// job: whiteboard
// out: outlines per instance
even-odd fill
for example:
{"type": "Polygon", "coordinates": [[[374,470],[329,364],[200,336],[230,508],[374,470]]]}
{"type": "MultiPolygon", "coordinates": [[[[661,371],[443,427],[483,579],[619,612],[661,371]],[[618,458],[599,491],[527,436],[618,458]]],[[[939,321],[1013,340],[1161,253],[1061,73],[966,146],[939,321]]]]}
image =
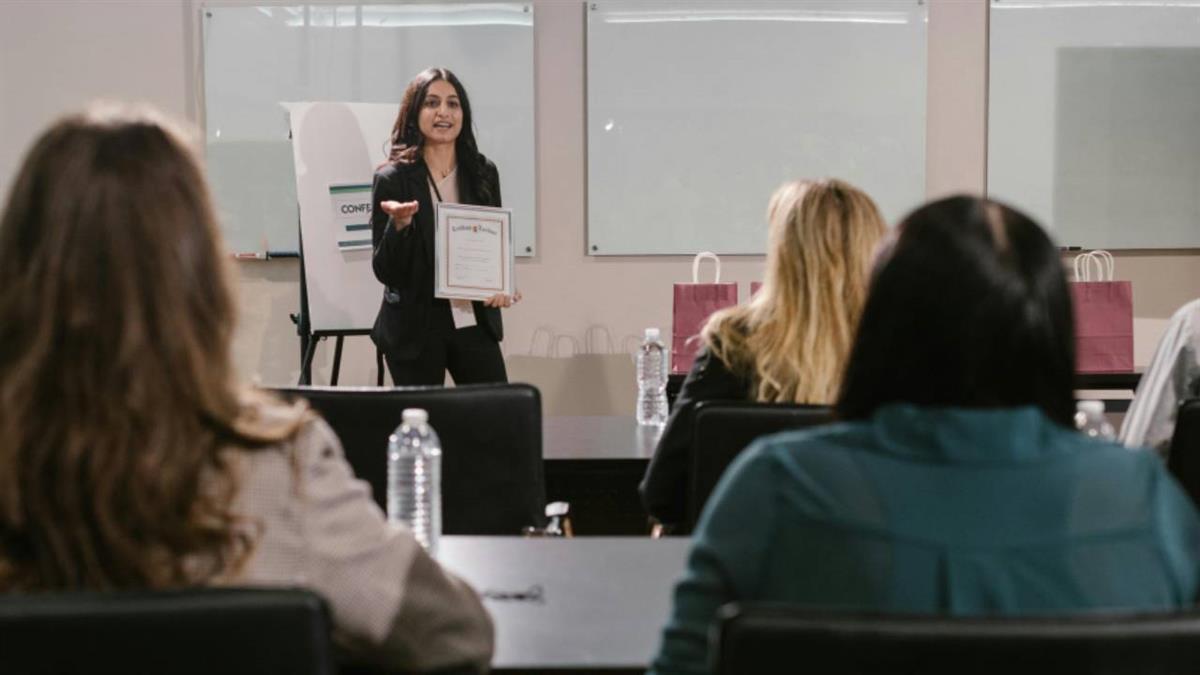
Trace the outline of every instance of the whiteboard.
{"type": "MultiPolygon", "coordinates": [[[[405,86],[417,73],[431,66],[446,66],[461,78],[470,98],[479,148],[499,168],[504,205],[513,210],[514,247],[518,256],[536,254],[533,67],[533,9],[529,3],[491,3],[366,5],[349,4],[202,8],[207,157],[208,169],[227,244],[236,252],[297,251],[297,199],[287,119],[281,101],[346,101],[391,104],[393,121],[405,86]]],[[[368,140],[368,150],[375,166],[385,159],[390,127],[382,135],[368,140]]]]}
{"type": "Polygon", "coordinates": [[[1200,247],[1200,2],[1189,0],[1134,2],[1126,0],[994,0],[991,5],[988,146],[988,194],[1021,208],[1050,229],[1060,245],[1110,249],[1200,247]]]}
{"type": "Polygon", "coordinates": [[[927,5],[917,0],[821,0],[781,2],[646,2],[615,0],[588,3],[587,21],[588,254],[692,254],[705,249],[724,254],[756,254],[765,252],[765,210],[772,191],[784,182],[798,178],[838,177],[871,193],[889,222],[897,219],[924,199],[927,5]]]}

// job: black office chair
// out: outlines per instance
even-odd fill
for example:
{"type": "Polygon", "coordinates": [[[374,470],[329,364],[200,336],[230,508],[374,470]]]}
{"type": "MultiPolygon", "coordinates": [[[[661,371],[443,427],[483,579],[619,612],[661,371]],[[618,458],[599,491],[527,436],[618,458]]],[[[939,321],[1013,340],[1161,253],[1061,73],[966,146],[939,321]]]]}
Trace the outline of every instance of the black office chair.
{"type": "Polygon", "coordinates": [[[545,487],[542,454],[542,428],[540,394],[536,388],[522,383],[452,387],[355,388],[327,387],[301,387],[276,390],[286,397],[303,396],[328,422],[342,442],[348,461],[358,477],[369,483],[376,501],[386,510],[387,439],[400,424],[404,408],[424,408],[442,444],[442,484],[443,534],[455,535],[519,535],[525,526],[542,527],[544,519],[545,487]]]}
{"type": "Polygon", "coordinates": [[[1196,504],[1200,506],[1200,399],[1190,399],[1183,402],[1177,411],[1176,422],[1168,456],[1168,468],[1196,504]]]}
{"type": "Polygon", "coordinates": [[[673,373],[668,375],[668,379],[665,391],[668,402],[668,410],[670,411],[674,409],[675,402],[682,388],[683,383],[686,378],[685,374],[673,373]]]}
{"type": "Polygon", "coordinates": [[[200,589],[165,591],[0,594],[0,673],[95,675],[102,674],[153,673],[161,675],[210,675],[214,673],[243,673],[261,675],[331,675],[337,671],[330,639],[330,618],[324,600],[309,591],[285,589],[200,589]]]}
{"type": "Polygon", "coordinates": [[[743,402],[706,401],[697,405],[693,423],[693,442],[691,458],[690,486],[684,527],[688,532],[693,528],[704,506],[724,471],[742,450],[760,436],[824,424],[832,420],[832,410],[825,406],[767,404],[743,402]]]}
{"type": "Polygon", "coordinates": [[[829,675],[1015,675],[1023,673],[1052,673],[1056,675],[1161,675],[1195,672],[1200,661],[1200,612],[1135,615],[1084,615],[1038,618],[956,618],[932,616],[822,613],[807,609],[777,605],[743,606],[729,605],[720,611],[710,645],[713,673],[769,675],[809,672],[829,675]]]}

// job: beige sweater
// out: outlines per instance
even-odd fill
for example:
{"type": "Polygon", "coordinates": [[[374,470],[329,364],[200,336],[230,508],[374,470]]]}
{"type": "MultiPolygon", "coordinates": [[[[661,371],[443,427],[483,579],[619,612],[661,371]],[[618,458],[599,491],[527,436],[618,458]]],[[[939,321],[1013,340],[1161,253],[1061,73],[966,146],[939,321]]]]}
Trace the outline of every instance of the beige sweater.
{"type": "Polygon", "coordinates": [[[369,486],[354,477],[336,436],[324,421],[315,418],[290,442],[259,450],[239,451],[240,492],[235,504],[236,512],[257,524],[257,548],[236,584],[305,586],[324,596],[332,611],[335,641],[369,663],[396,668],[425,670],[472,664],[486,672],[493,650],[493,626],[476,593],[464,582],[444,570],[424,552],[407,529],[389,525],[371,497],[369,486]]]}

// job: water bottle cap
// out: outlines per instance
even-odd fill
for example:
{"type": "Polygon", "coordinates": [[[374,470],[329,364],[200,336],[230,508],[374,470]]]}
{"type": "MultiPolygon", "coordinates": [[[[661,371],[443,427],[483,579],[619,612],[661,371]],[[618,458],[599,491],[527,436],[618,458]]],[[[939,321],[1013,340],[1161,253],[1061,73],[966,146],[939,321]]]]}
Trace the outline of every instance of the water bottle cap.
{"type": "Polygon", "coordinates": [[[418,408],[409,408],[403,410],[402,417],[403,423],[410,425],[418,425],[427,423],[428,419],[428,415],[426,410],[418,408]]]}
{"type": "Polygon", "coordinates": [[[1103,401],[1097,400],[1083,400],[1077,402],[1077,411],[1093,416],[1103,415],[1105,411],[1105,406],[1103,401]]]}
{"type": "Polygon", "coordinates": [[[660,330],[657,328],[645,328],[645,339],[651,341],[655,341],[659,340],[660,336],[660,330]]]}

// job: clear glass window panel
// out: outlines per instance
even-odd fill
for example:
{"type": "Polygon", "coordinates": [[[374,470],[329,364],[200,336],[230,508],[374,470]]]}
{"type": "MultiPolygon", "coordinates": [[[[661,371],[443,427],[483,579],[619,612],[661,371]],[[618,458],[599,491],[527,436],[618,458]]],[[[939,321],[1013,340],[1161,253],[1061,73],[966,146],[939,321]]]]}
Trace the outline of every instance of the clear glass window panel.
{"type": "Polygon", "coordinates": [[[1200,246],[1200,2],[1184,0],[992,0],[990,23],[988,194],[1023,209],[1052,231],[1060,245],[1090,248],[1164,248],[1200,246]]]}
{"type": "Polygon", "coordinates": [[[588,247],[591,254],[689,254],[704,250],[733,254],[764,253],[768,196],[784,181],[807,177],[841,177],[872,194],[891,222],[924,198],[927,6],[916,0],[850,1],[826,0],[795,2],[593,2],[587,6],[588,247]]]}
{"type": "MultiPolygon", "coordinates": [[[[459,76],[470,95],[479,147],[500,169],[504,203],[514,211],[514,247],[517,255],[533,256],[535,241],[533,50],[533,10],[529,3],[496,3],[369,5],[351,4],[207,8],[203,13],[207,163],[228,246],[235,252],[298,251],[295,175],[284,102],[319,101],[390,103],[398,105],[405,87],[414,75],[433,64],[448,67],[459,76]]],[[[377,159],[384,161],[387,138],[379,138],[377,159]]]]}

